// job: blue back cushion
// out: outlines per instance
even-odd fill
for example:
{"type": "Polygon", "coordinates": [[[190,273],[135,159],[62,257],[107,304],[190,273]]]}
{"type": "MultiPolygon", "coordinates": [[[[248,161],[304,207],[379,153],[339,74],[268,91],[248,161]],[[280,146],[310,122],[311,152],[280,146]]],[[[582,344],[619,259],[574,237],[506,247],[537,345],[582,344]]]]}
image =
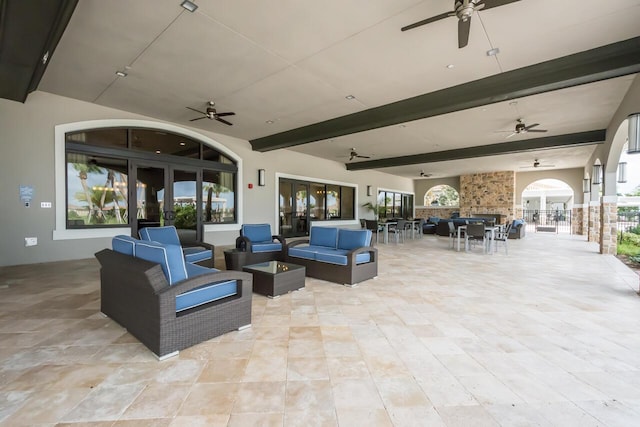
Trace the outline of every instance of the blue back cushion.
{"type": "Polygon", "coordinates": [[[132,256],[135,256],[135,245],[138,240],[130,236],[126,235],[118,235],[112,238],[112,249],[117,252],[132,256]]]}
{"type": "Polygon", "coordinates": [[[340,249],[350,250],[362,247],[369,246],[371,238],[371,230],[361,230],[339,229],[338,232],[338,239],[337,248],[340,249]]]}
{"type": "Polygon", "coordinates": [[[161,243],[175,245],[180,245],[180,243],[177,232],[176,228],[173,226],[165,226],[161,227],[148,227],[142,228],[139,232],[140,236],[142,240],[159,242],[161,243]]]}
{"type": "Polygon", "coordinates": [[[253,242],[271,242],[272,238],[271,229],[269,224],[248,224],[242,225],[241,232],[242,236],[246,237],[253,242]]]}
{"type": "Polygon", "coordinates": [[[170,285],[177,283],[187,278],[187,273],[184,258],[181,247],[178,245],[165,244],[151,241],[137,241],[135,249],[136,257],[160,264],[167,279],[170,285]]]}
{"type": "Polygon", "coordinates": [[[524,224],[524,221],[520,219],[515,219],[512,224],[512,229],[516,228],[518,225],[523,224],[524,224]]]}
{"type": "Polygon", "coordinates": [[[338,229],[331,227],[312,227],[310,233],[310,246],[322,246],[336,248],[337,243],[338,229]]]}

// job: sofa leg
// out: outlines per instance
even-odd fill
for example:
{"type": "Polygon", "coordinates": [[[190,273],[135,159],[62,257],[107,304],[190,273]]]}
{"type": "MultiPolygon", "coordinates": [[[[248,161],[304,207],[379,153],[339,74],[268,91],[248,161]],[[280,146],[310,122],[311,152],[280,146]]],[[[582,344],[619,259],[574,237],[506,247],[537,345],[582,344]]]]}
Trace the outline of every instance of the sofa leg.
{"type": "Polygon", "coordinates": [[[250,324],[249,324],[242,326],[237,329],[239,331],[241,331],[249,328],[253,325],[250,324]]]}
{"type": "Polygon", "coordinates": [[[176,352],[169,353],[165,355],[161,356],[156,355],[157,359],[160,361],[166,360],[167,359],[178,355],[179,353],[179,351],[174,351],[176,352]]]}

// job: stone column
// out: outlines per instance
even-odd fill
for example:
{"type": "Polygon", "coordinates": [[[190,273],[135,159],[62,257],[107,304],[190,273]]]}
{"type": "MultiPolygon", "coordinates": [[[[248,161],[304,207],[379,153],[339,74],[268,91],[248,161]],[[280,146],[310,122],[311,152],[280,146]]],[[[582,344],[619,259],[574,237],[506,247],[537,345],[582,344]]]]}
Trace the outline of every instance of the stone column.
{"type": "Polygon", "coordinates": [[[600,210],[600,253],[603,254],[615,255],[617,252],[617,196],[604,196],[601,209],[600,210]]]}
{"type": "Polygon", "coordinates": [[[577,235],[584,235],[584,225],[583,220],[584,222],[585,213],[583,205],[578,204],[574,204],[571,210],[571,233],[577,235]]]}
{"type": "Polygon", "coordinates": [[[589,212],[588,235],[588,242],[600,242],[600,201],[591,201],[589,204],[589,212]]]}

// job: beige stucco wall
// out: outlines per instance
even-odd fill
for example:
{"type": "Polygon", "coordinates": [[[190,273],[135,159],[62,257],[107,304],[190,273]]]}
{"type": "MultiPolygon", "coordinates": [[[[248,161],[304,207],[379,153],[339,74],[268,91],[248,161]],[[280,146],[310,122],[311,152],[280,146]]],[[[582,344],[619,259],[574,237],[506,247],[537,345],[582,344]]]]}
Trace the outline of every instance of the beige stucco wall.
{"type": "MultiPolygon", "coordinates": [[[[4,195],[0,207],[0,215],[3,219],[0,253],[0,266],[73,259],[91,258],[95,252],[110,245],[110,237],[53,240],[57,208],[40,208],[40,202],[55,202],[54,131],[57,125],[84,121],[105,119],[142,120],[167,123],[156,119],[42,92],[33,92],[24,103],[0,99],[0,128],[2,132],[2,142],[0,146],[0,194],[4,195]],[[35,193],[31,208],[25,208],[19,197],[19,185],[32,185],[35,193]],[[24,237],[38,237],[38,246],[24,247],[24,237]]],[[[270,223],[274,229],[277,225],[276,175],[283,174],[313,180],[327,180],[355,185],[358,193],[358,216],[364,216],[368,212],[360,206],[370,199],[374,201],[376,197],[366,197],[366,185],[372,185],[375,195],[378,187],[409,193],[414,192],[413,180],[373,171],[347,171],[343,163],[320,159],[292,151],[284,150],[262,153],[252,151],[248,141],[173,123],[173,125],[193,131],[226,147],[242,159],[242,187],[239,192],[243,205],[243,217],[238,219],[240,223],[270,223]],[[256,185],[258,169],[266,169],[266,186],[260,188],[256,185]],[[248,189],[248,183],[254,183],[253,189],[248,189]]],[[[205,240],[216,245],[232,245],[237,235],[237,230],[206,232],[205,240]]],[[[359,226],[357,217],[352,225],[359,226]]]]}

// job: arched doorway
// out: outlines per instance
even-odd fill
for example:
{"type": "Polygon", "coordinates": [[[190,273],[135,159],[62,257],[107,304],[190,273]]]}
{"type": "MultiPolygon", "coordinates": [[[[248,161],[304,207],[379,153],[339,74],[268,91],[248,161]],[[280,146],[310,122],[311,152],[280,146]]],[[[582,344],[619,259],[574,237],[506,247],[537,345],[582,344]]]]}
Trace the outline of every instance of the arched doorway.
{"type": "Polygon", "coordinates": [[[574,202],[574,192],[570,185],[561,180],[553,179],[542,179],[529,184],[522,192],[522,202],[523,216],[527,224],[527,231],[534,232],[571,233],[572,210],[574,202]]]}

